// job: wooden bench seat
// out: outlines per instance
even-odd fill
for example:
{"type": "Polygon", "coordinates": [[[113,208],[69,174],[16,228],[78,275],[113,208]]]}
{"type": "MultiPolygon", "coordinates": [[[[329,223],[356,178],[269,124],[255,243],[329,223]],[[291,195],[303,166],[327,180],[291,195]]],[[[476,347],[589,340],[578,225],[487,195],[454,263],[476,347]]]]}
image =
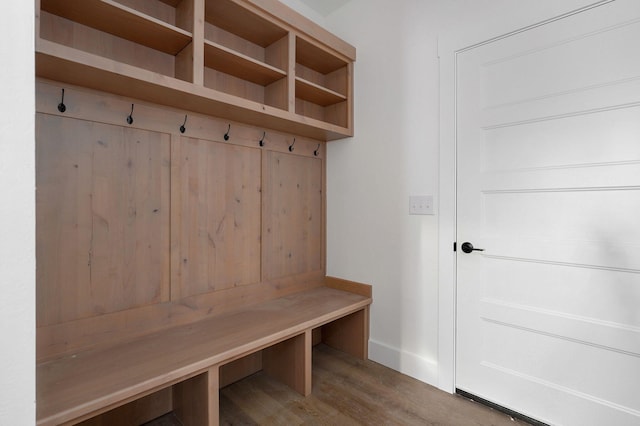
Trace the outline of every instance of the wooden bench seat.
{"type": "Polygon", "coordinates": [[[265,302],[185,326],[181,326],[104,348],[95,349],[37,364],[37,418],[40,425],[72,424],[87,419],[165,388],[173,386],[173,408],[185,424],[218,424],[218,409],[219,367],[262,350],[262,369],[304,395],[311,393],[311,362],[312,332],[323,325],[323,340],[330,345],[362,358],[367,357],[368,323],[368,307],[371,302],[371,295],[362,295],[327,287],[320,287],[265,302]]]}

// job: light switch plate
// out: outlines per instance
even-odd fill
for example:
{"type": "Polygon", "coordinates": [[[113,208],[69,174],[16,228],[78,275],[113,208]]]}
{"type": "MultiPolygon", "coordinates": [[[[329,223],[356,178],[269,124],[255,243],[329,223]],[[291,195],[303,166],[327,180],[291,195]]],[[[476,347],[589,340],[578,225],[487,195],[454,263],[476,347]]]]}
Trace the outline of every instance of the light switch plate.
{"type": "Polygon", "coordinates": [[[410,196],[409,199],[410,203],[409,210],[410,215],[434,215],[433,200],[433,196],[428,195],[426,196],[410,196]]]}

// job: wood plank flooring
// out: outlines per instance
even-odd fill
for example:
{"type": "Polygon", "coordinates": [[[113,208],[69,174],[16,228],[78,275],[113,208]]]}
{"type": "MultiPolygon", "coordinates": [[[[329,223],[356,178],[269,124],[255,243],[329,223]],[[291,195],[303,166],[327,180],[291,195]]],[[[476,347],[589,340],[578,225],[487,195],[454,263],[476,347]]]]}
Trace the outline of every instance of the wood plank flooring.
{"type": "MultiPolygon", "coordinates": [[[[221,425],[384,425],[523,426],[525,422],[513,420],[509,416],[455,395],[451,395],[371,361],[361,361],[323,345],[313,348],[313,392],[307,399],[261,372],[221,389],[220,398],[221,425]]],[[[151,423],[155,426],[167,426],[179,424],[166,417],[151,423]]]]}

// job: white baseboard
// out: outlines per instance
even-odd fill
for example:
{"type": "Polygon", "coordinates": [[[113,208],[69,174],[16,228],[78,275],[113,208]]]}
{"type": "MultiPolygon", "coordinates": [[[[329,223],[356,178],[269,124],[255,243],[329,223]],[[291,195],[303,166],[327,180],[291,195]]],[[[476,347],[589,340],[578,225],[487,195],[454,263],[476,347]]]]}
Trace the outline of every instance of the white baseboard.
{"type": "Polygon", "coordinates": [[[419,380],[433,386],[437,386],[438,382],[438,375],[437,362],[409,352],[405,352],[377,341],[369,340],[369,357],[371,360],[419,380]]]}

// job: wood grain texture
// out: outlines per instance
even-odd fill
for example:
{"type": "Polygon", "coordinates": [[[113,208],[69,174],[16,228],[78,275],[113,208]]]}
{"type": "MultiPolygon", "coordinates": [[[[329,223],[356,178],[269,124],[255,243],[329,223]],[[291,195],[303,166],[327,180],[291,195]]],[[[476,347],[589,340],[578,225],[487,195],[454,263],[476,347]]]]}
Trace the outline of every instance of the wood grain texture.
{"type": "MultiPolygon", "coordinates": [[[[128,7],[116,1],[106,0],[41,0],[41,6],[43,10],[124,39],[173,55],[181,51],[192,40],[192,35],[188,32],[142,11],[128,7]]],[[[154,2],[157,7],[163,3],[154,2]]],[[[173,19],[175,22],[175,11],[173,11],[173,19]]],[[[151,11],[147,7],[146,12],[151,11]]]]}
{"type": "Polygon", "coordinates": [[[368,359],[369,323],[369,315],[368,308],[366,308],[339,319],[322,327],[322,341],[332,347],[360,359],[364,360],[368,359]]]}
{"type": "Polygon", "coordinates": [[[244,39],[261,46],[266,47],[286,36],[287,30],[277,24],[265,14],[256,13],[232,0],[207,1],[205,13],[206,21],[218,27],[234,34],[244,39]]]}
{"type": "Polygon", "coordinates": [[[207,41],[205,41],[205,66],[212,68],[224,73],[264,86],[268,85],[286,76],[285,72],[272,66],[236,52],[224,46],[207,41]]]}
{"type": "MultiPolygon", "coordinates": [[[[159,303],[48,325],[39,325],[37,332],[37,356],[40,361],[94,347],[134,338],[175,326],[205,319],[238,308],[295,292],[322,286],[325,272],[318,270],[240,286],[181,298],[179,285],[172,285],[173,303],[159,303]]],[[[94,123],[99,121],[116,128],[121,128],[131,107],[130,99],[99,93],[71,86],[64,86],[67,109],[64,114],[58,112],[57,106],[60,101],[61,88],[59,84],[39,81],[38,85],[37,110],[54,119],[94,123]]],[[[174,223],[182,223],[181,206],[180,152],[183,138],[176,129],[184,120],[184,111],[159,106],[136,102],[134,116],[136,129],[153,133],[171,133],[171,173],[174,177],[171,181],[171,216],[174,223]]],[[[295,152],[288,153],[291,136],[273,131],[267,131],[263,150],[287,152],[289,156],[312,157],[319,161],[325,157],[322,147],[318,158],[312,155],[319,142],[301,137],[297,139],[295,152]]],[[[223,140],[222,135],[226,132],[229,121],[189,113],[187,125],[187,134],[193,135],[195,140],[223,140]]],[[[258,149],[257,142],[263,135],[263,129],[232,122],[231,140],[223,144],[254,151],[258,149]]],[[[171,226],[171,264],[179,265],[181,226],[171,226]]],[[[180,283],[180,268],[171,269],[172,282],[180,283]]],[[[55,215],[49,215],[49,220],[57,220],[55,215]]],[[[52,304],[47,309],[56,309],[56,305],[52,304]]],[[[324,254],[323,249],[318,247],[319,253],[324,254]]],[[[71,194],[75,193],[76,189],[71,188],[71,194]]],[[[127,131],[133,130],[125,124],[127,131]]]]}
{"type": "Polygon", "coordinates": [[[269,375],[284,383],[302,395],[306,396],[310,394],[312,385],[311,380],[311,350],[312,346],[311,335],[311,330],[306,330],[305,332],[282,342],[264,349],[263,352],[263,370],[269,375]]]}
{"type": "Polygon", "coordinates": [[[169,295],[169,192],[169,140],[168,135],[77,120],[38,114],[36,144],[37,178],[37,322],[40,327],[166,301],[169,295]]]}
{"type": "Polygon", "coordinates": [[[232,0],[150,0],[143,2],[132,0],[42,0],[42,10],[37,10],[36,69],[39,76],[137,98],[256,124],[325,140],[332,140],[353,135],[353,130],[343,125],[351,123],[352,103],[325,111],[313,106],[295,108],[294,85],[296,57],[300,68],[313,68],[324,83],[320,84],[312,78],[301,78],[311,84],[298,81],[300,97],[323,105],[339,105],[345,84],[340,69],[355,58],[355,49],[275,0],[232,0]]]}
{"type": "Polygon", "coordinates": [[[216,382],[215,376],[212,381],[209,375],[217,376],[217,369],[213,369],[181,382],[177,383],[172,387],[173,397],[173,410],[183,426],[206,426],[210,424],[213,419],[210,417],[219,415],[212,412],[209,402],[212,398],[218,399],[218,387],[213,388],[213,395],[209,394],[210,386],[210,382],[216,382]]]}
{"type": "Polygon", "coordinates": [[[250,123],[255,126],[326,141],[339,139],[352,134],[352,130],[332,124],[310,119],[279,108],[270,106],[256,100],[243,98],[207,87],[198,86],[162,74],[84,52],[40,38],[36,47],[36,70],[37,76],[66,84],[77,85],[135,99],[173,107],[243,123],[250,123]]]}
{"type": "Polygon", "coordinates": [[[324,281],[326,286],[332,288],[357,294],[367,297],[372,298],[372,286],[370,285],[334,277],[327,276],[324,281]]]}
{"type": "Polygon", "coordinates": [[[210,368],[260,350],[362,309],[372,303],[369,298],[328,288],[319,288],[294,294],[183,327],[177,327],[131,341],[79,353],[39,364],[36,370],[37,392],[37,416],[39,424],[57,424],[90,415],[107,407],[111,408],[192,377],[210,368]]]}
{"type": "Polygon", "coordinates": [[[323,173],[322,162],[314,158],[301,158],[286,154],[266,152],[264,176],[265,197],[263,205],[264,229],[263,233],[264,249],[264,268],[267,279],[274,279],[285,276],[299,274],[323,269],[323,259],[321,251],[323,236],[323,195],[322,191],[323,173]]]}
{"type": "Polygon", "coordinates": [[[237,381],[242,379],[247,376],[262,370],[262,350],[220,366],[219,368],[220,388],[224,387],[237,381]]]}
{"type": "Polygon", "coordinates": [[[179,297],[175,290],[173,296],[181,299],[186,297],[259,282],[260,278],[261,220],[261,175],[260,150],[189,138],[181,138],[180,158],[174,158],[179,164],[179,170],[174,178],[179,180],[180,189],[173,195],[179,198],[180,209],[174,226],[181,229],[178,247],[179,255],[174,257],[173,268],[178,279],[173,285],[179,287],[179,297]]]}
{"type": "Polygon", "coordinates": [[[169,387],[149,395],[90,419],[78,423],[78,426],[111,426],[115,425],[122,426],[136,426],[153,420],[170,412],[174,409],[173,405],[172,388],[169,387]]]}
{"type": "Polygon", "coordinates": [[[174,55],[163,52],[98,30],[50,13],[42,10],[40,21],[41,38],[75,49],[119,62],[159,73],[168,76],[174,76],[174,55]]]}
{"type": "Polygon", "coordinates": [[[324,345],[318,345],[313,352],[313,392],[306,398],[262,372],[220,390],[220,425],[226,425],[435,425],[462,426],[525,426],[525,423],[456,395],[452,395],[376,363],[357,359],[324,345]]]}

